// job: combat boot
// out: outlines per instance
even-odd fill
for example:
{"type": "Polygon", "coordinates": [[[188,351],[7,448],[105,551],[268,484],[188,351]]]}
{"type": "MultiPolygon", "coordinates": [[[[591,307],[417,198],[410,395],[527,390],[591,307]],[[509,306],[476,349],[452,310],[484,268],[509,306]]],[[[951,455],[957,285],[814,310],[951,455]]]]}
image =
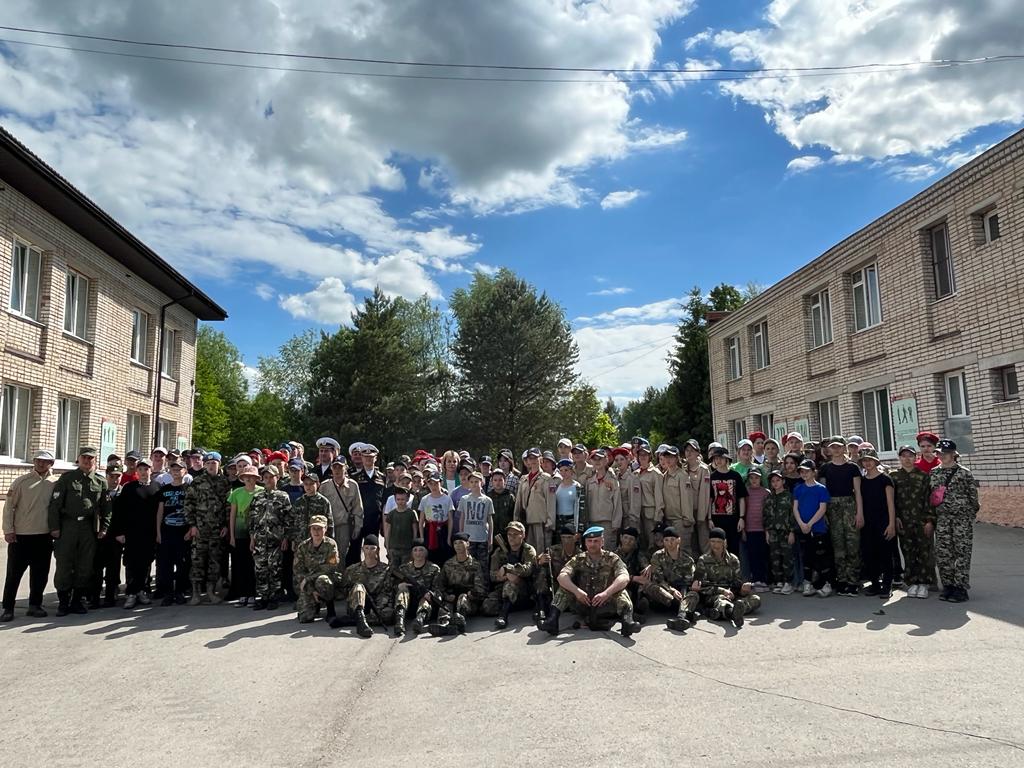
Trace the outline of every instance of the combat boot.
{"type": "Polygon", "coordinates": [[[428,630],[432,636],[445,636],[453,634],[453,629],[450,617],[446,612],[445,614],[440,615],[437,622],[429,625],[428,630]]]}
{"type": "Polygon", "coordinates": [[[621,616],[621,633],[623,637],[628,637],[640,631],[642,626],[636,621],[635,621],[632,609],[626,609],[621,616]]]}
{"type": "Polygon", "coordinates": [[[677,615],[667,621],[667,626],[671,629],[682,632],[689,628],[692,623],[688,620],[684,606],[680,605],[677,612],[677,615]]]}
{"type": "Polygon", "coordinates": [[[499,630],[505,629],[508,624],[508,619],[511,608],[511,601],[507,600],[503,600],[499,615],[495,621],[495,628],[499,630]]]}
{"type": "Polygon", "coordinates": [[[460,634],[466,634],[466,627],[467,623],[465,615],[459,612],[455,612],[453,618],[454,629],[460,634]]]}
{"type": "Polygon", "coordinates": [[[744,618],[746,611],[746,605],[745,600],[741,599],[736,601],[733,607],[731,618],[733,625],[737,628],[742,627],[744,623],[744,618]]]}
{"type": "Polygon", "coordinates": [[[201,594],[201,582],[197,581],[192,581],[192,595],[188,603],[191,606],[197,606],[201,604],[202,597],[201,594]]]}
{"type": "Polygon", "coordinates": [[[552,636],[557,636],[559,629],[559,625],[561,610],[555,606],[552,605],[544,622],[540,624],[539,628],[552,636]]]}
{"type": "Polygon", "coordinates": [[[412,627],[415,634],[418,635],[423,633],[426,629],[427,610],[419,610],[416,614],[412,627]]]}
{"type": "Polygon", "coordinates": [[[69,590],[60,590],[58,593],[58,607],[56,613],[56,617],[65,617],[69,612],[69,607],[71,594],[69,590]]]}
{"type": "Polygon", "coordinates": [[[108,587],[105,593],[102,605],[104,607],[114,607],[116,604],[117,590],[117,586],[112,587],[108,587]]]}
{"type": "Polygon", "coordinates": [[[80,590],[73,590],[70,607],[70,612],[76,614],[87,614],[88,610],[84,601],[84,596],[80,590]]]}
{"type": "Polygon", "coordinates": [[[373,631],[367,622],[364,609],[360,607],[355,610],[356,633],[361,637],[366,638],[373,636],[373,631]]]}
{"type": "Polygon", "coordinates": [[[223,602],[223,598],[219,594],[220,581],[218,580],[207,583],[207,593],[210,604],[218,604],[223,602]]]}
{"type": "Polygon", "coordinates": [[[394,633],[395,637],[403,637],[406,632],[405,622],[406,612],[406,608],[403,606],[398,606],[395,610],[395,620],[394,633]]]}

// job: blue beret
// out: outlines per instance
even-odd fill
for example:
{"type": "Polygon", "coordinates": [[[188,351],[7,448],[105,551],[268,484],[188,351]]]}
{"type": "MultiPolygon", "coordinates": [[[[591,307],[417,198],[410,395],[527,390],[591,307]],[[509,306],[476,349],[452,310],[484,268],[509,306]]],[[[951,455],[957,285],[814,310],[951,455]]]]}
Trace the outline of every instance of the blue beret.
{"type": "Polygon", "coordinates": [[[604,534],[604,528],[600,526],[592,526],[587,528],[583,535],[583,539],[602,537],[604,534]]]}
{"type": "Polygon", "coordinates": [[[220,453],[215,451],[210,451],[212,452],[207,452],[204,456],[204,462],[214,460],[219,462],[222,461],[222,457],[220,453]]]}

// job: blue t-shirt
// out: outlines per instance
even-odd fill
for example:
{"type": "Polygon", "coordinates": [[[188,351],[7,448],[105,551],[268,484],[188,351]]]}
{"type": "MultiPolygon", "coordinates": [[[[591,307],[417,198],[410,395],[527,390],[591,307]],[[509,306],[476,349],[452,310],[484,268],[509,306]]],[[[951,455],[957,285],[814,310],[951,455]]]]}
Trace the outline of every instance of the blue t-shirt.
{"type": "MultiPolygon", "coordinates": [[[[793,488],[793,497],[797,501],[800,518],[805,523],[809,522],[817,512],[820,504],[829,502],[831,498],[829,493],[825,486],[817,482],[809,487],[805,482],[801,482],[793,488]]],[[[812,533],[822,534],[828,531],[827,517],[823,516],[812,527],[812,533]]]]}

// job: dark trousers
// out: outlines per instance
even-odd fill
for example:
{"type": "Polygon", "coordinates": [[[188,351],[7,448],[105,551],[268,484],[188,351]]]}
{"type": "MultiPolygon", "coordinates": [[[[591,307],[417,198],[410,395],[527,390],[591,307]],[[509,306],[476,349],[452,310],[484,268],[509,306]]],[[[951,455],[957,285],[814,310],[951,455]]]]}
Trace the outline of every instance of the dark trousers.
{"type": "Polygon", "coordinates": [[[865,520],[865,525],[861,532],[865,565],[865,575],[874,585],[891,586],[893,578],[893,562],[892,543],[884,537],[884,533],[887,523],[869,520],[865,520]]]}
{"type": "Polygon", "coordinates": [[[49,533],[28,535],[20,534],[16,536],[16,541],[8,546],[6,577],[3,594],[3,610],[13,611],[18,589],[24,573],[28,568],[30,589],[29,606],[41,608],[43,595],[48,581],[53,548],[53,540],[49,533]]]}
{"type": "Polygon", "coordinates": [[[183,594],[189,587],[190,558],[191,552],[190,542],[184,539],[188,526],[175,526],[161,525],[161,540],[157,549],[157,590],[165,595],[183,594]]]}
{"type": "Polygon", "coordinates": [[[296,600],[296,595],[293,586],[293,579],[294,549],[298,544],[294,542],[289,542],[289,549],[281,553],[281,583],[288,600],[296,600]]]}
{"type": "Polygon", "coordinates": [[[98,600],[106,587],[105,592],[108,597],[115,598],[120,584],[123,546],[114,536],[109,535],[97,542],[94,565],[92,597],[98,600]]]}
{"type": "Polygon", "coordinates": [[[830,534],[826,532],[820,534],[816,533],[801,535],[804,573],[804,579],[811,582],[815,589],[820,589],[824,584],[833,580],[834,568],[834,558],[830,534]]]}
{"type": "Polygon", "coordinates": [[[253,556],[250,550],[250,537],[236,538],[236,544],[231,550],[231,589],[229,594],[231,598],[252,597],[256,595],[255,568],[253,556]]]}
{"type": "Polygon", "coordinates": [[[768,578],[767,543],[765,531],[748,531],[746,535],[747,560],[749,569],[749,577],[751,581],[767,583],[768,578]]]}
{"type": "Polygon", "coordinates": [[[150,578],[154,556],[155,542],[147,536],[127,535],[124,547],[124,555],[126,586],[125,595],[134,595],[146,590],[150,578]]]}
{"type": "Polygon", "coordinates": [[[727,550],[738,557],[741,557],[741,534],[737,531],[738,519],[738,515],[717,515],[711,514],[711,523],[712,527],[718,527],[723,529],[726,534],[727,550]]]}

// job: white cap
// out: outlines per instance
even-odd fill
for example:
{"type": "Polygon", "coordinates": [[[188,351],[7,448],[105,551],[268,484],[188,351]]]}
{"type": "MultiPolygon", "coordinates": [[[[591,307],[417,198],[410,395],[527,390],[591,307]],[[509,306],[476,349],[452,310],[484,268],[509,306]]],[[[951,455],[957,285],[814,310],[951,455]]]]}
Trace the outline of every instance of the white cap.
{"type": "Polygon", "coordinates": [[[336,452],[340,452],[341,448],[337,440],[333,438],[325,436],[317,439],[316,442],[317,447],[321,447],[328,446],[333,447],[336,452]]]}
{"type": "Polygon", "coordinates": [[[33,460],[41,460],[45,461],[54,462],[55,458],[51,452],[44,450],[42,450],[34,455],[33,460]]]}
{"type": "Polygon", "coordinates": [[[151,453],[161,453],[166,456],[169,453],[167,448],[162,446],[158,446],[152,449],[151,453]]]}
{"type": "Polygon", "coordinates": [[[565,437],[558,440],[557,446],[565,446],[571,448],[573,444],[571,440],[565,437]]]}

